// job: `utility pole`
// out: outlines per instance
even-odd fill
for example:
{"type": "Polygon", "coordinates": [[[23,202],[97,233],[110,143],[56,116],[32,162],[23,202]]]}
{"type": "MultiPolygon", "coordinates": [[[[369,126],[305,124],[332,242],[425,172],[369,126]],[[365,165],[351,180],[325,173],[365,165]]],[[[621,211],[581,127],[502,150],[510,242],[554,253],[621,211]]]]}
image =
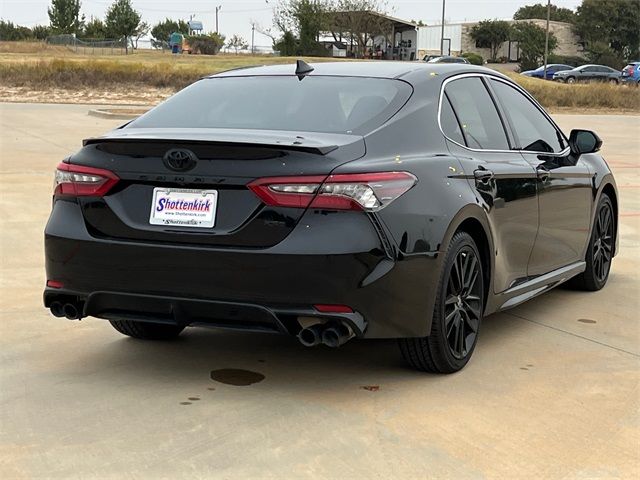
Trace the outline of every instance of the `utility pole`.
{"type": "Polygon", "coordinates": [[[547,72],[548,52],[549,36],[550,22],[551,0],[548,0],[547,8],[546,31],[545,43],[544,62],[543,79],[547,80],[547,72]]]}
{"type": "Polygon", "coordinates": [[[255,53],[255,49],[254,45],[255,45],[254,41],[255,35],[255,23],[252,23],[252,29],[251,50],[251,54],[254,55],[255,53]]]}
{"type": "Polygon", "coordinates": [[[220,5],[215,7],[215,24],[216,34],[220,33],[219,32],[219,20],[218,22],[219,16],[219,11],[221,10],[222,6],[220,5]]]}
{"type": "Polygon", "coordinates": [[[441,32],[441,46],[440,51],[441,55],[444,55],[444,41],[445,21],[445,6],[446,0],[443,0],[442,7],[442,11],[441,32]]]}

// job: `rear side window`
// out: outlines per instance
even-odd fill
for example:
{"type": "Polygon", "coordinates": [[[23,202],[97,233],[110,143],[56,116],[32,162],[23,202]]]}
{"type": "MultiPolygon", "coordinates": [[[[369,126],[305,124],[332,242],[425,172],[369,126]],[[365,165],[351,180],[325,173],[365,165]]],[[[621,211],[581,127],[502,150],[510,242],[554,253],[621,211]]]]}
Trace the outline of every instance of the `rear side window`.
{"type": "Polygon", "coordinates": [[[405,82],[391,79],[351,77],[309,76],[300,81],[296,76],[275,76],[215,77],[201,80],[188,87],[128,125],[128,128],[222,128],[364,134],[380,126],[400,109],[412,94],[412,88],[405,82]]]}
{"type": "Polygon", "coordinates": [[[500,117],[492,100],[482,80],[478,77],[467,77],[450,81],[445,88],[445,92],[450,101],[462,128],[462,132],[468,147],[476,149],[508,150],[509,146],[505,131],[500,117]]]}
{"type": "Polygon", "coordinates": [[[527,98],[515,88],[503,82],[491,79],[491,84],[506,114],[509,118],[520,148],[526,151],[556,153],[563,151],[566,146],[563,136],[538,108],[527,98]]]}
{"type": "Polygon", "coordinates": [[[444,133],[448,138],[462,145],[466,144],[461,130],[459,122],[454,112],[450,102],[446,94],[442,98],[441,115],[440,119],[441,121],[441,126],[444,133]]]}

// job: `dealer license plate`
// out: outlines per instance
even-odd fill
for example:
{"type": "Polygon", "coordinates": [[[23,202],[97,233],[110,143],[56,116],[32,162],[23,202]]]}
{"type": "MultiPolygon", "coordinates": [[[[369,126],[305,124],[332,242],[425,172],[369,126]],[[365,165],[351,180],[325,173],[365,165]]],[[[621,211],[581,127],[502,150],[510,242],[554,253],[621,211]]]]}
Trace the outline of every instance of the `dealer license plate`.
{"type": "Polygon", "coordinates": [[[210,228],[214,226],[218,195],[217,190],[204,190],[161,188],[154,188],[149,222],[153,225],[210,228]]]}

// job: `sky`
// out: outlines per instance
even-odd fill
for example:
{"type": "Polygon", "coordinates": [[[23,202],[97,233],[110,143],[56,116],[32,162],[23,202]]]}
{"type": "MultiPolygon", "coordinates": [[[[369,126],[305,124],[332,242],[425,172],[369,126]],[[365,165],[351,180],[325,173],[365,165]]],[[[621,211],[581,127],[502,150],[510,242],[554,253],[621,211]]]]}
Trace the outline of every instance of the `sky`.
{"type": "MultiPolygon", "coordinates": [[[[203,21],[205,31],[215,31],[215,6],[221,6],[219,13],[219,31],[228,37],[237,33],[251,42],[251,26],[252,20],[264,29],[272,26],[272,4],[277,0],[132,0],[134,8],[142,14],[143,19],[152,25],[167,17],[188,20],[192,14],[195,20],[203,21]]],[[[445,19],[449,22],[472,21],[495,18],[502,19],[509,19],[519,7],[528,4],[541,3],[545,0],[446,0],[445,19]]],[[[50,0],[0,0],[0,18],[20,25],[31,26],[49,23],[47,12],[50,0]]],[[[405,20],[421,20],[428,24],[440,24],[442,0],[388,0],[389,14],[405,20]]],[[[88,20],[91,16],[102,18],[113,0],[81,0],[81,10],[88,20]]],[[[555,6],[575,9],[582,0],[551,0],[555,6]]],[[[255,45],[271,45],[271,40],[256,31],[255,45]]]]}

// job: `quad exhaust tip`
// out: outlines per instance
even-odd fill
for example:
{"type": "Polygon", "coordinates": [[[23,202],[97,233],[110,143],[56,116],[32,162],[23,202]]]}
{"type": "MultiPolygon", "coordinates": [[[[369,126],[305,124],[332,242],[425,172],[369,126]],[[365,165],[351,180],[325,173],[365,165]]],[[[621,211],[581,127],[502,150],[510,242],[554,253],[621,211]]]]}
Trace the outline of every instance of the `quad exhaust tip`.
{"type": "Polygon", "coordinates": [[[298,335],[298,338],[301,344],[308,347],[314,347],[323,344],[332,348],[336,348],[342,345],[355,336],[353,330],[345,323],[332,323],[324,324],[319,323],[302,329],[298,335]]]}
{"type": "Polygon", "coordinates": [[[50,312],[56,317],[60,318],[65,317],[71,320],[80,319],[81,317],[79,307],[72,303],[64,303],[57,301],[53,301],[50,306],[50,312]]]}
{"type": "Polygon", "coordinates": [[[63,304],[61,302],[55,301],[51,303],[50,308],[51,313],[56,317],[60,318],[65,316],[63,304]]]}

